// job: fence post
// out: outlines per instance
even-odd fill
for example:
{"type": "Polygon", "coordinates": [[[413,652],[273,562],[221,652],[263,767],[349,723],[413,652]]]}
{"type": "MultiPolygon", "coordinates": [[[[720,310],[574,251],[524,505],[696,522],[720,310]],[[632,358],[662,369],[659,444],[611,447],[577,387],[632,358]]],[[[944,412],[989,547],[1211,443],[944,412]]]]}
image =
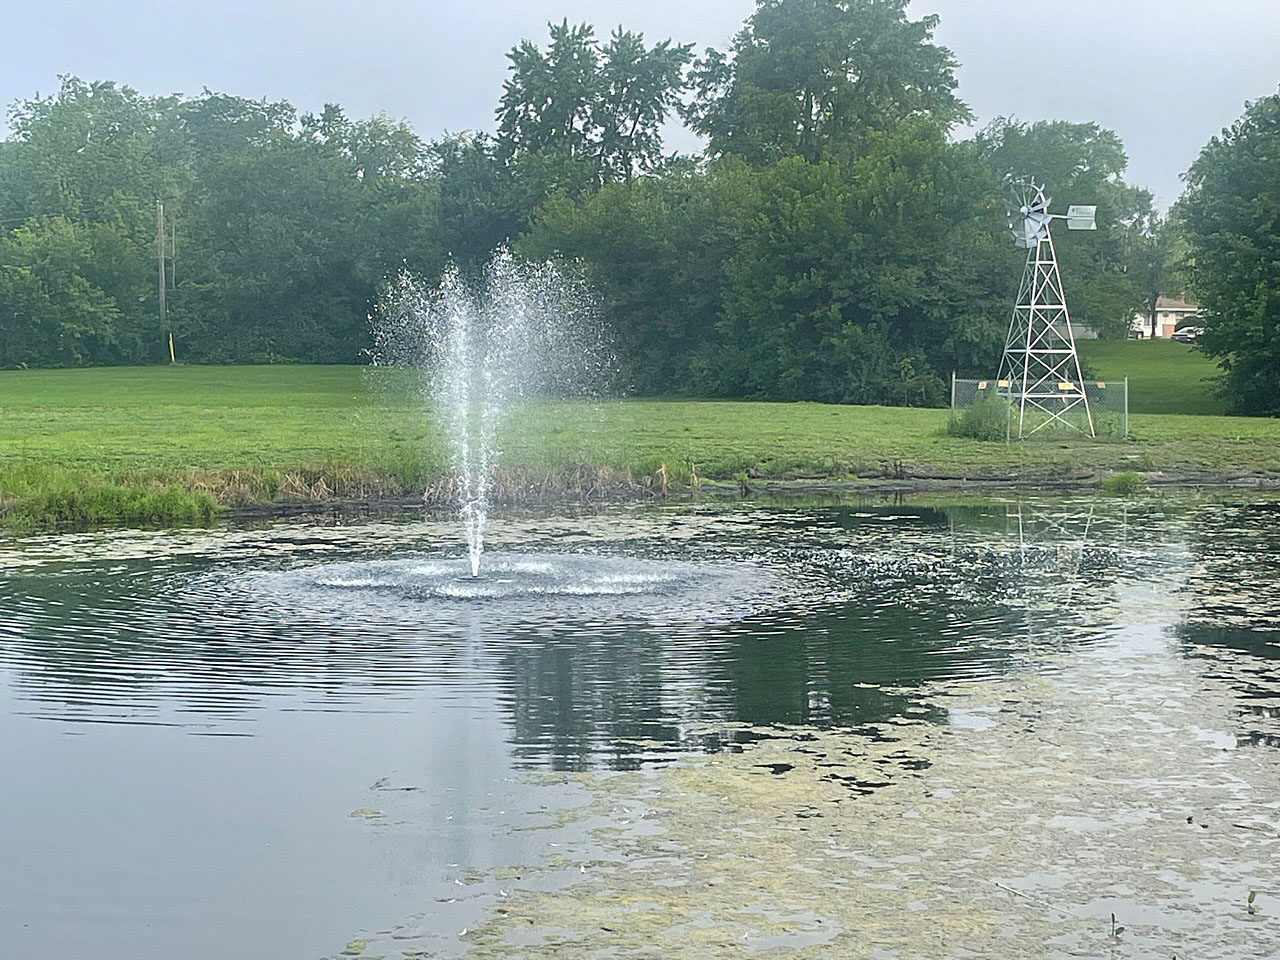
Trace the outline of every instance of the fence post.
{"type": "Polygon", "coordinates": [[[956,404],[956,373],[953,369],[951,380],[951,408],[954,412],[956,404]]]}
{"type": "Polygon", "coordinates": [[[1129,379],[1126,374],[1124,379],[1123,416],[1123,438],[1129,439],[1129,408],[1128,387],[1129,379]]]}

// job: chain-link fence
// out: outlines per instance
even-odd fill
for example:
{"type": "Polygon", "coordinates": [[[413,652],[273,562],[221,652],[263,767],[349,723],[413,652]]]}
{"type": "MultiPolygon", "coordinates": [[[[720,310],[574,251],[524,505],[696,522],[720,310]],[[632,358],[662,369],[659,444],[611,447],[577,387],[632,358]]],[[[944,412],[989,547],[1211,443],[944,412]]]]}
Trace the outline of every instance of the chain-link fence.
{"type": "Polygon", "coordinates": [[[1024,439],[1040,436],[1061,437],[1064,432],[1105,440],[1121,440],[1128,437],[1128,378],[1117,381],[1088,380],[1080,384],[1065,381],[1048,387],[1040,386],[1037,393],[1021,397],[1018,383],[1007,380],[952,378],[950,433],[984,439],[1024,439]]]}

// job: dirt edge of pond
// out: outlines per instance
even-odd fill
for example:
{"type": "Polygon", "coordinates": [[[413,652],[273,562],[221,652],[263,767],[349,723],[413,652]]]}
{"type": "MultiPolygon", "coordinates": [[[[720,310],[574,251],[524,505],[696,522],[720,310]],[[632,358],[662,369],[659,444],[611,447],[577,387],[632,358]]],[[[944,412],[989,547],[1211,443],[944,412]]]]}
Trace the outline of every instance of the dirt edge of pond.
{"type": "MultiPolygon", "coordinates": [[[[732,480],[700,480],[694,483],[668,481],[661,473],[636,481],[628,474],[609,474],[602,482],[567,482],[555,476],[523,476],[513,473],[495,487],[494,504],[500,507],[585,507],[632,503],[672,503],[725,500],[866,497],[888,497],[905,495],[1022,492],[1099,491],[1121,496],[1156,490],[1191,491],[1202,489],[1280,490],[1280,473],[1242,470],[1188,470],[1142,473],[1090,470],[1040,474],[968,475],[905,468],[893,476],[853,477],[815,475],[748,476],[732,480]]],[[[456,503],[452,480],[441,480],[422,494],[395,493],[366,497],[319,494],[268,501],[245,501],[224,505],[223,516],[230,519],[260,519],[332,513],[393,512],[423,508],[429,511],[451,511],[456,503]]]]}

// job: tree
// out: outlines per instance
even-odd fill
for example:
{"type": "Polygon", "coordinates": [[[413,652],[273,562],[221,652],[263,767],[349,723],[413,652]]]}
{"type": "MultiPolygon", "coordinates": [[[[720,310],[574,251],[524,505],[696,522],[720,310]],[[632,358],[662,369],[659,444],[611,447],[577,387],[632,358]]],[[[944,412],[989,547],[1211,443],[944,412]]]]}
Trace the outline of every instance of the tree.
{"type": "Polygon", "coordinates": [[[602,48],[589,24],[571,26],[566,22],[549,25],[550,43],[545,53],[532,41],[524,40],[509,52],[510,70],[497,113],[500,155],[517,163],[548,160],[569,173],[568,182],[559,185],[580,189],[655,169],[662,160],[661,124],[675,109],[684,85],[683,72],[691,57],[691,47],[665,40],[646,48],[642,35],[619,27],[602,48]]]}
{"type": "Polygon", "coordinates": [[[646,49],[642,35],[618,27],[604,47],[599,77],[599,95],[593,107],[593,122],[599,133],[599,161],[606,177],[628,180],[638,173],[656,170],[664,159],[660,131],[661,124],[677,109],[679,97],[686,85],[683,73],[691,58],[691,45],[674,45],[668,38],[646,49]]]}
{"type": "Polygon", "coordinates": [[[562,194],[551,198],[534,212],[529,233],[520,242],[518,251],[534,258],[557,256],[581,263],[601,298],[601,308],[610,321],[623,370],[622,379],[643,394],[706,392],[707,385],[697,378],[695,367],[700,355],[713,351],[726,280],[723,269],[750,223],[755,175],[740,161],[726,159],[707,168],[691,163],[667,170],[662,177],[645,177],[609,184],[579,201],[562,194]]]}
{"type": "Polygon", "coordinates": [[[407,124],[379,114],[365,120],[349,120],[338,104],[326,104],[320,116],[305,113],[301,119],[301,139],[309,141],[326,161],[345,168],[345,179],[353,183],[358,211],[356,220],[346,226],[363,234],[362,244],[354,254],[360,276],[376,277],[401,267],[431,275],[441,270],[442,262],[439,185],[433,178],[433,152],[407,124]]]}
{"type": "Polygon", "coordinates": [[[292,137],[298,120],[296,108],[286,101],[253,100],[214,92],[206,88],[199,97],[177,103],[174,110],[180,129],[184,135],[185,161],[190,164],[197,179],[208,163],[219,157],[266,147],[276,142],[292,137]]]}
{"type": "Polygon", "coordinates": [[[726,266],[727,285],[714,348],[701,358],[705,380],[716,394],[787,400],[934,405],[944,402],[946,374],[983,365],[1003,334],[1011,290],[999,265],[1006,251],[993,210],[995,183],[970,146],[947,144],[943,131],[929,120],[921,119],[869,135],[860,156],[811,164],[795,156],[758,170],[758,206],[743,212],[750,224],[726,266]]]}
{"type": "Polygon", "coordinates": [[[326,104],[319,115],[304,114],[301,119],[301,137],[317,145],[321,150],[344,160],[354,178],[366,182],[382,179],[410,180],[424,177],[429,171],[430,161],[428,148],[406,123],[392,120],[383,113],[361,121],[350,121],[339,104],[326,104]]]}
{"type": "Polygon", "coordinates": [[[1234,412],[1280,416],[1280,93],[1249,103],[1243,116],[1208,142],[1186,176],[1186,190],[1176,209],[1189,245],[1188,269],[1192,286],[1208,318],[1201,348],[1219,360],[1224,370],[1224,392],[1234,412]]]}
{"type": "Polygon", "coordinates": [[[32,219],[0,239],[0,366],[34,365],[47,366],[73,366],[107,353],[114,347],[120,313],[114,301],[85,277],[92,255],[91,245],[69,220],[59,215],[32,219]]]}
{"type": "Polygon", "coordinates": [[[758,164],[797,154],[814,163],[827,151],[857,147],[869,130],[883,129],[907,117],[927,117],[947,129],[972,117],[968,109],[955,95],[955,62],[949,50],[930,42],[939,19],[933,14],[912,22],[906,15],[907,0],[758,0],[756,10],[734,41],[729,55],[710,48],[695,64],[692,77],[696,97],[683,113],[691,128],[707,137],[711,155],[736,154],[758,164]]]}
{"type": "Polygon", "coordinates": [[[1185,246],[1177,220],[1162,216],[1154,212],[1134,229],[1133,246],[1129,259],[1131,265],[1130,272],[1143,297],[1142,308],[1151,330],[1155,330],[1159,299],[1163,296],[1184,294],[1186,283],[1179,265],[1185,256],[1185,246]]]}
{"type": "Polygon", "coordinates": [[[144,230],[154,213],[148,203],[136,209],[126,209],[125,199],[152,198],[167,192],[174,176],[160,158],[155,134],[173,100],[144,98],[131,88],[104,81],[89,83],[64,75],[57,95],[17,102],[8,111],[13,140],[6,163],[5,190],[0,199],[0,220],[21,216],[59,216],[89,220],[125,216],[137,219],[130,226],[144,230]]]}
{"type": "Polygon", "coordinates": [[[181,357],[191,360],[357,360],[367,338],[366,316],[380,278],[404,266],[431,276],[443,266],[439,194],[427,148],[408,126],[381,116],[352,121],[335,103],[302,118],[289,103],[249,100],[206,91],[194,99],[145,97],[128,87],[65,77],[56,95],[16,103],[11,113],[14,136],[0,145],[0,219],[24,225],[1,236],[7,253],[2,326],[17,342],[4,354],[7,362],[60,364],[158,361],[163,355],[156,286],[156,201],[163,201],[167,224],[180,226],[181,280],[167,297],[181,357]]]}
{"type": "Polygon", "coordinates": [[[330,105],[321,116],[305,116],[299,128],[247,149],[230,149],[211,157],[203,167],[198,196],[191,201],[190,268],[173,298],[174,326],[188,356],[204,360],[354,362],[367,344],[367,315],[379,281],[402,266],[432,276],[442,267],[438,190],[425,174],[425,146],[381,117],[364,124],[348,122],[340,109],[330,105]]]}
{"type": "MultiPolygon", "coordinates": [[[[45,276],[44,284],[85,281],[115,304],[110,337],[88,337],[47,352],[60,363],[101,362],[136,362],[159,357],[160,341],[156,335],[155,250],[155,202],[161,198],[173,206],[192,178],[181,162],[180,144],[174,133],[176,98],[148,98],[129,87],[105,81],[89,83],[67,75],[55,95],[18,102],[9,110],[13,134],[0,161],[0,221],[43,223],[41,236],[51,241],[54,221],[63,223],[76,244],[88,251],[79,269],[45,276]]],[[[78,292],[48,290],[54,302],[81,302],[78,292]]],[[[32,238],[14,238],[24,248],[32,238]]]]}
{"type": "Polygon", "coordinates": [[[447,257],[465,270],[476,271],[499,245],[510,245],[524,229],[533,204],[516,178],[513,168],[501,157],[496,140],[484,134],[465,133],[442,138],[429,145],[432,168],[432,179],[438,189],[441,242],[447,257]]]}
{"type": "Polygon", "coordinates": [[[629,377],[641,392],[841,402],[941,403],[950,371],[986,372],[1003,336],[1015,278],[1002,232],[997,185],[971,144],[948,144],[942,131],[924,119],[869,136],[863,155],[811,164],[796,156],[756,168],[735,157],[670,170],[662,177],[612,184],[579,201],[559,195],[538,208],[520,250],[534,256],[559,255],[582,261],[599,288],[629,377]]]}

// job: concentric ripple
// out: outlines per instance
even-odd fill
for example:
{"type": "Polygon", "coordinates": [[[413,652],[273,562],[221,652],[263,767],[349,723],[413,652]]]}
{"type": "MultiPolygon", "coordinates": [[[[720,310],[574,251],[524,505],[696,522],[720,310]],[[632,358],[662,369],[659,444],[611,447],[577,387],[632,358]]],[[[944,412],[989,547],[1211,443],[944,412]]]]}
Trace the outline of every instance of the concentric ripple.
{"type": "Polygon", "coordinates": [[[487,616],[498,621],[538,621],[550,615],[563,618],[608,615],[618,619],[676,621],[724,620],[745,615],[778,595],[785,581],[777,574],[743,563],[660,560],[593,554],[505,553],[487,555],[480,574],[472,577],[468,559],[418,555],[392,560],[343,561],[243,575],[241,586],[280,603],[312,609],[363,609],[382,618],[461,615],[481,604],[487,616]]]}

